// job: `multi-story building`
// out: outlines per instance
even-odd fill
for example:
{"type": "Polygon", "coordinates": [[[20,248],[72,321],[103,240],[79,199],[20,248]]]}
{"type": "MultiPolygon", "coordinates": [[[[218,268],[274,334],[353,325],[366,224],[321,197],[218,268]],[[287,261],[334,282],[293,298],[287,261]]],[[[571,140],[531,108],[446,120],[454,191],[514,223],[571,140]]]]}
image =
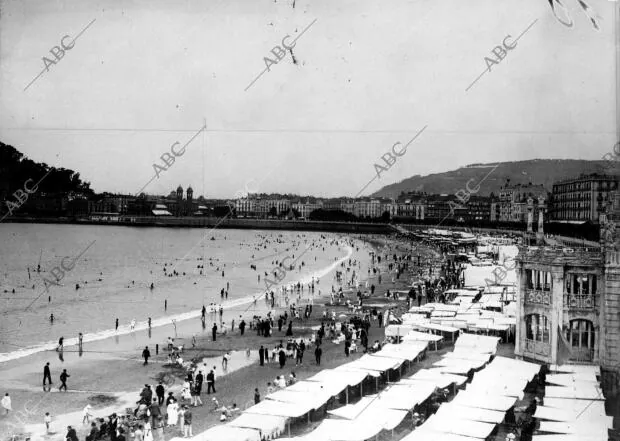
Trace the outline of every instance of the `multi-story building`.
{"type": "Polygon", "coordinates": [[[234,201],[236,213],[238,216],[247,217],[256,217],[257,213],[256,212],[257,199],[249,194],[247,197],[241,198],[234,201]]]}
{"type": "Polygon", "coordinates": [[[298,211],[301,217],[308,218],[311,213],[316,210],[323,208],[323,201],[312,198],[306,198],[305,200],[301,200],[297,201],[292,204],[292,208],[298,211]]]}
{"type": "Polygon", "coordinates": [[[448,195],[444,194],[442,195],[429,195],[426,201],[426,205],[424,214],[426,219],[435,219],[442,220],[454,216],[454,207],[459,203],[453,195],[448,195]]]}
{"type": "Polygon", "coordinates": [[[454,208],[454,218],[461,222],[488,221],[491,219],[491,201],[490,197],[484,196],[471,195],[467,201],[462,202],[457,199],[455,202],[461,206],[454,208]]]}
{"type": "MultiPolygon", "coordinates": [[[[543,203],[548,197],[548,193],[543,185],[521,184],[511,185],[508,179],[506,183],[499,191],[499,222],[516,222],[523,223],[527,222],[528,209],[527,204],[528,198],[531,198],[537,206],[541,196],[543,203]]],[[[538,219],[534,218],[532,222],[536,223],[538,219]]],[[[536,208],[535,213],[540,212],[536,208]]]]}
{"type": "Polygon", "coordinates": [[[376,218],[381,217],[387,211],[391,216],[397,214],[397,204],[388,199],[362,198],[355,200],[353,207],[353,214],[359,218],[376,218]]]}
{"type": "Polygon", "coordinates": [[[600,248],[580,249],[564,249],[545,246],[533,247],[522,247],[517,258],[517,326],[515,352],[517,356],[549,364],[582,363],[601,365],[604,376],[604,384],[607,389],[616,390],[620,387],[620,254],[618,248],[619,236],[615,229],[620,212],[616,196],[616,204],[605,223],[600,248]]]}
{"type": "Polygon", "coordinates": [[[347,213],[354,214],[355,205],[355,201],[352,199],[345,199],[341,201],[340,208],[342,211],[347,213]]]}
{"type": "Polygon", "coordinates": [[[590,174],[557,182],[553,184],[553,192],[550,213],[551,220],[562,221],[579,221],[581,222],[590,221],[598,223],[601,215],[605,209],[607,202],[611,200],[610,195],[618,189],[618,176],[594,174],[590,174]]]}

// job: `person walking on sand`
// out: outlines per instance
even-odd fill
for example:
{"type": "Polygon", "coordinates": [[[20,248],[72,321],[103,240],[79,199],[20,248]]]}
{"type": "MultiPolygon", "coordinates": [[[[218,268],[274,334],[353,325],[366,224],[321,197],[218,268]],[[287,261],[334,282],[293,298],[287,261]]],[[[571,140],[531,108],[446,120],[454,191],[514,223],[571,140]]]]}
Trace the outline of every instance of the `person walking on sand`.
{"type": "Polygon", "coordinates": [[[89,423],[92,416],[91,409],[92,411],[92,406],[89,404],[87,404],[83,410],[83,419],[82,424],[87,423],[89,423]]]}
{"type": "Polygon", "coordinates": [[[212,341],[216,341],[217,326],[214,322],[212,329],[212,341]]]}
{"type": "Polygon", "coordinates": [[[280,368],[282,369],[284,366],[286,362],[286,354],[283,348],[280,348],[279,353],[279,360],[280,368]]]}
{"type": "Polygon", "coordinates": [[[63,369],[63,371],[60,375],[60,378],[61,384],[59,388],[59,392],[60,391],[64,388],[65,392],[67,391],[67,387],[66,382],[68,377],[69,379],[70,375],[67,373],[66,369],[63,369]]]}
{"type": "Polygon", "coordinates": [[[156,387],[156,394],[158,398],[158,403],[159,405],[163,404],[165,395],[165,390],[162,381],[159,381],[159,383],[156,387]]]}
{"type": "Polygon", "coordinates": [[[265,356],[265,350],[263,346],[261,344],[261,347],[259,349],[259,360],[260,366],[264,366],[265,356]]]}
{"type": "Polygon", "coordinates": [[[9,393],[5,393],[5,395],[0,402],[0,403],[5,410],[5,414],[8,415],[11,410],[12,412],[12,408],[11,399],[9,393]]]}
{"type": "Polygon", "coordinates": [[[43,382],[43,386],[45,386],[47,381],[49,381],[50,386],[52,384],[51,375],[50,364],[48,361],[44,367],[43,374],[44,375],[43,382]]]}
{"type": "Polygon", "coordinates": [[[167,425],[168,427],[172,426],[176,426],[178,418],[178,405],[174,397],[167,406],[167,425]]]}
{"type": "Polygon", "coordinates": [[[51,416],[49,412],[46,412],[44,417],[44,421],[46,428],[46,434],[51,434],[51,424],[52,420],[51,416]]]}
{"type": "Polygon", "coordinates": [[[322,349],[319,344],[316,348],[315,350],[315,354],[316,364],[319,365],[320,365],[322,353],[322,349]]]}
{"type": "Polygon", "coordinates": [[[143,365],[148,365],[148,360],[150,357],[150,352],[148,348],[148,346],[146,346],[142,353],[142,357],[144,358],[144,362],[143,365]]]}

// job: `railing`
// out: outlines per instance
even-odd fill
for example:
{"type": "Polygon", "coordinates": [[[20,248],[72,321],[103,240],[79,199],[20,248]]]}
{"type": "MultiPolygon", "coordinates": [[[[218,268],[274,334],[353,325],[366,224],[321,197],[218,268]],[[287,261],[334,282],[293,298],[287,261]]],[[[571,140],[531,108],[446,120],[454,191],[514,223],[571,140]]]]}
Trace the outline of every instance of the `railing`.
{"type": "Polygon", "coordinates": [[[594,295],[588,295],[570,294],[564,293],[564,307],[570,308],[591,309],[595,308],[596,304],[594,295]]]}
{"type": "Polygon", "coordinates": [[[546,357],[550,356],[551,352],[551,347],[550,343],[546,343],[544,342],[526,339],[525,342],[525,352],[530,354],[537,355],[541,355],[546,357]]]}
{"type": "Polygon", "coordinates": [[[580,348],[582,349],[575,348],[571,348],[571,352],[569,358],[570,361],[581,362],[591,362],[594,358],[594,348],[580,348]]]}
{"type": "Polygon", "coordinates": [[[526,303],[533,304],[551,305],[551,291],[546,291],[534,290],[530,289],[526,291],[526,303]]]}

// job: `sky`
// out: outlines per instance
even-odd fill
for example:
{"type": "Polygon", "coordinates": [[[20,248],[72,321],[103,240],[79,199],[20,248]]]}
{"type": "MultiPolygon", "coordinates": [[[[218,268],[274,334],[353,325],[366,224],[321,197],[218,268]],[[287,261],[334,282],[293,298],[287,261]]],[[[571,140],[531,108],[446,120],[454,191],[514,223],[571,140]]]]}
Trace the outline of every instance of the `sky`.
{"type": "Polygon", "coordinates": [[[600,19],[600,31],[595,30],[576,0],[563,0],[575,24],[569,29],[553,16],[548,0],[294,0],[264,0],[34,1],[0,0],[0,141],[13,146],[33,160],[78,171],[96,192],[136,193],[167,194],[178,186],[193,186],[195,196],[227,198],[244,191],[310,194],[322,197],[356,195],[376,174],[375,164],[386,166],[381,158],[397,141],[404,145],[425,128],[393,165],[363,191],[364,196],[412,175],[442,172],[469,164],[542,158],[600,159],[618,141],[617,75],[618,1],[587,0],[600,19]],[[488,70],[484,57],[499,59],[490,52],[508,36],[509,45],[520,36],[515,47],[488,70]],[[175,150],[189,142],[184,153],[168,168],[160,159],[176,141],[175,150]],[[283,42],[296,44],[280,61],[269,51],[283,42]],[[73,46],[58,60],[49,51],[63,41],[66,47],[82,31],[73,46]],[[251,83],[266,67],[265,56],[275,60],[255,82],[251,83]],[[168,169],[155,175],[154,163],[168,169]],[[53,60],[46,72],[43,57],[53,60]],[[483,72],[482,77],[467,91],[468,86],[483,72]],[[43,74],[24,89],[43,70],[43,74]]]}

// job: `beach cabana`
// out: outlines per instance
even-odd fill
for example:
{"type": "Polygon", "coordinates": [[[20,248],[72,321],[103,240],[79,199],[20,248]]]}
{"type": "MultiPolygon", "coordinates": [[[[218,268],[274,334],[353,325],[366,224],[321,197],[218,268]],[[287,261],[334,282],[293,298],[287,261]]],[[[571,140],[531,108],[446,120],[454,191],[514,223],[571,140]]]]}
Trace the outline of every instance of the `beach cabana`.
{"type": "Polygon", "coordinates": [[[481,368],[485,366],[486,361],[480,360],[465,359],[455,358],[443,358],[432,364],[433,366],[439,368],[443,372],[460,375],[466,375],[472,370],[476,370],[481,368]]]}
{"type": "Polygon", "coordinates": [[[439,350],[438,349],[438,343],[442,341],[444,337],[428,333],[416,331],[411,331],[406,335],[402,339],[401,344],[407,344],[414,343],[420,341],[425,341],[429,343],[434,345],[435,351],[439,350]]]}
{"type": "Polygon", "coordinates": [[[325,405],[332,397],[332,395],[326,391],[305,392],[301,392],[284,389],[282,389],[266,396],[266,399],[282,403],[291,404],[295,404],[309,411],[319,409],[325,405]]]}
{"type": "Polygon", "coordinates": [[[546,435],[533,435],[532,441],[608,441],[608,436],[606,433],[604,436],[596,435],[581,434],[577,435],[571,435],[561,434],[563,435],[555,434],[550,434],[546,435]]]}
{"type": "Polygon", "coordinates": [[[286,429],[287,417],[282,417],[270,415],[259,415],[246,413],[242,413],[239,417],[227,424],[228,426],[251,429],[257,430],[261,433],[261,438],[264,437],[268,439],[272,439],[281,435],[286,429]]]}
{"type": "Polygon", "coordinates": [[[363,371],[376,378],[377,384],[377,390],[378,388],[378,379],[384,371],[387,375],[387,381],[390,381],[389,371],[399,369],[403,363],[403,359],[399,359],[375,356],[367,354],[352,362],[337,367],[336,370],[343,371],[363,371]]]}
{"type": "Polygon", "coordinates": [[[515,397],[499,396],[488,395],[484,394],[472,393],[466,390],[461,392],[455,396],[451,403],[458,405],[499,411],[504,412],[508,411],[512,407],[513,407],[517,400],[515,397]]]}
{"type": "Polygon", "coordinates": [[[403,441],[478,441],[478,438],[474,438],[460,435],[444,433],[445,432],[435,432],[428,429],[423,429],[424,426],[420,426],[411,433],[400,440],[403,441]]]}
{"type": "MultiPolygon", "coordinates": [[[[194,441],[261,441],[261,437],[258,430],[237,427],[233,427],[228,425],[222,425],[218,426],[215,426],[199,434],[195,435],[192,439],[194,441]]],[[[169,441],[181,441],[186,438],[173,438],[169,441]]]]}
{"type": "Polygon", "coordinates": [[[483,422],[493,424],[501,424],[505,418],[505,412],[459,405],[450,403],[444,403],[438,410],[437,414],[441,416],[452,417],[452,418],[483,422]]]}
{"type": "MultiPolygon", "coordinates": [[[[329,369],[325,369],[306,380],[306,382],[313,382],[311,383],[320,384],[329,392],[333,394],[339,390],[338,394],[345,390],[346,396],[346,403],[348,404],[349,387],[353,387],[360,386],[360,396],[363,396],[363,382],[369,375],[368,371],[357,370],[348,371],[329,369]]],[[[299,384],[304,382],[299,382],[287,389],[295,390],[295,386],[298,388],[307,386],[296,386],[299,384]]]]}
{"type": "Polygon", "coordinates": [[[443,415],[433,414],[422,426],[432,431],[471,437],[472,438],[483,439],[483,440],[490,436],[497,425],[482,422],[463,419],[455,419],[452,415],[443,414],[443,415]]]}
{"type": "Polygon", "coordinates": [[[444,373],[436,369],[422,369],[411,376],[400,381],[405,382],[428,382],[435,385],[438,389],[444,389],[453,384],[458,387],[462,386],[469,379],[466,376],[444,373]]]}
{"type": "Polygon", "coordinates": [[[411,344],[385,344],[382,349],[373,355],[378,357],[401,358],[410,362],[415,361],[426,351],[428,344],[426,341],[411,342],[411,344]]]}

